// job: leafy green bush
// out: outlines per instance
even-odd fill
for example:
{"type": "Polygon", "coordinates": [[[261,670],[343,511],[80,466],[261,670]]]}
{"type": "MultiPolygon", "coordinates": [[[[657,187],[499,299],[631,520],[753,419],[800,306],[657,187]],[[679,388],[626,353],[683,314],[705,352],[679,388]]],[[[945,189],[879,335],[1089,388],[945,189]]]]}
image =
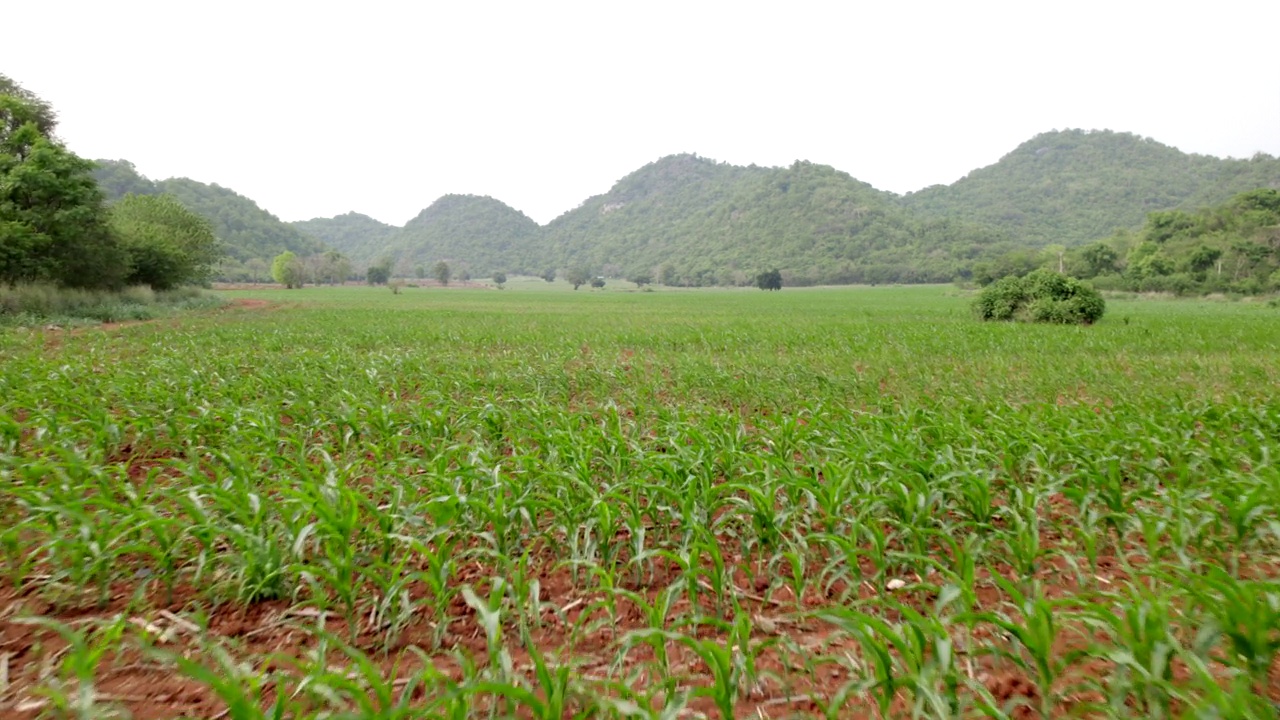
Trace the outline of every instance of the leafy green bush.
{"type": "Polygon", "coordinates": [[[1015,320],[1061,324],[1091,324],[1101,318],[1105,311],[1105,302],[1097,290],[1087,283],[1050,270],[1040,269],[1024,277],[1006,277],[986,287],[980,294],[973,308],[981,320],[1015,320]]]}
{"type": "Polygon", "coordinates": [[[980,294],[974,306],[979,318],[983,320],[1012,320],[1019,309],[1026,305],[1028,298],[1023,277],[1008,276],[988,285],[980,294]]]}

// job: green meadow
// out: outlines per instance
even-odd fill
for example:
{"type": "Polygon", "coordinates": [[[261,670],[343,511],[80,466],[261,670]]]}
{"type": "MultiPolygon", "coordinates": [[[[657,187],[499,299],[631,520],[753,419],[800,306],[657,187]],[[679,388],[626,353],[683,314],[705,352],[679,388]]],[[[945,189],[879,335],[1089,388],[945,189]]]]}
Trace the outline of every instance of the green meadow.
{"type": "Polygon", "coordinates": [[[1280,692],[1279,513],[1280,311],[1261,302],[1110,300],[1103,321],[1089,327],[978,323],[963,290],[944,286],[674,291],[574,290],[513,280],[507,290],[349,287],[224,292],[224,308],[105,329],[0,331],[0,712],[7,717],[263,718],[574,717],[1275,717],[1280,692]]]}

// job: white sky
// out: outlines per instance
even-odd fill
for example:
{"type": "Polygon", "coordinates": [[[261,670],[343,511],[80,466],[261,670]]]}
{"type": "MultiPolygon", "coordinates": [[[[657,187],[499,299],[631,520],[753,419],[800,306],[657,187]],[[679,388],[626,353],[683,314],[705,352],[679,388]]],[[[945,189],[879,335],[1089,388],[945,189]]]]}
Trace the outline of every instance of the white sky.
{"type": "Polygon", "coordinates": [[[544,223],[661,156],[686,151],[735,164],[786,165],[799,158],[829,164],[882,189],[905,192],[955,180],[994,161],[1037,133],[1070,127],[1132,131],[1190,152],[1239,157],[1261,151],[1280,156],[1280,56],[1275,52],[1280,3],[1273,0],[1190,2],[769,2],[452,2],[82,1],[43,0],[0,33],[0,70],[53,104],[61,115],[60,136],[86,158],[128,158],[149,178],[184,176],[233,188],[287,221],[358,211],[399,226],[445,192],[492,195],[544,223]]]}

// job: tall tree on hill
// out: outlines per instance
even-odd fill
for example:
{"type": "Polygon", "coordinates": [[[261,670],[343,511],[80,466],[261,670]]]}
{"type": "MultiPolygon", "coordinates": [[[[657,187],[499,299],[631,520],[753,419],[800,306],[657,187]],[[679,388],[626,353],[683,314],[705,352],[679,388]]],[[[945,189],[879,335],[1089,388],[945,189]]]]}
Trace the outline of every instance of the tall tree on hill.
{"type": "Polygon", "coordinates": [[[448,285],[451,275],[451,271],[450,267],[446,261],[440,260],[433,266],[433,275],[438,282],[442,285],[448,285]]]}

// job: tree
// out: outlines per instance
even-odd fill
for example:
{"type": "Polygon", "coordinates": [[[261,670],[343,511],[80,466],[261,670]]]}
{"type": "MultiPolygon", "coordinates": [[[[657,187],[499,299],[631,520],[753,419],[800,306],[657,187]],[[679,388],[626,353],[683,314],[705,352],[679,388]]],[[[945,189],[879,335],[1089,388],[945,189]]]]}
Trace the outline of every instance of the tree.
{"type": "Polygon", "coordinates": [[[224,253],[209,222],[188,210],[169,195],[128,195],[110,209],[111,226],[130,258],[131,268],[127,284],[144,284],[158,290],[207,281],[214,265],[224,253]]]}
{"type": "Polygon", "coordinates": [[[1195,217],[1185,212],[1177,210],[1150,212],[1147,217],[1147,221],[1145,229],[1145,239],[1156,244],[1162,244],[1184,231],[1194,228],[1196,224],[1195,217]]]}
{"type": "Polygon", "coordinates": [[[1041,265],[1041,259],[1038,252],[1027,249],[1017,249],[1005,253],[991,260],[973,264],[973,278],[980,285],[987,285],[1002,278],[1012,276],[1024,276],[1031,272],[1041,265]]]}
{"type": "Polygon", "coordinates": [[[1087,246],[1083,249],[1081,256],[1087,266],[1090,277],[1116,272],[1119,255],[1111,246],[1098,242],[1087,246]]]}
{"type": "Polygon", "coordinates": [[[377,285],[387,283],[391,275],[391,270],[390,266],[384,264],[380,264],[369,267],[366,272],[366,276],[367,282],[371,285],[377,285]]]}
{"type": "Polygon", "coordinates": [[[601,289],[605,287],[606,283],[605,278],[601,276],[597,276],[592,278],[590,282],[592,288],[597,289],[601,289]]]}
{"type": "Polygon", "coordinates": [[[17,111],[14,107],[0,104],[0,136],[6,136],[15,132],[28,122],[33,122],[39,134],[48,139],[54,139],[57,123],[57,115],[51,105],[34,93],[24,88],[7,76],[0,74],[0,96],[8,96],[25,108],[17,111]]]}
{"type": "Polygon", "coordinates": [[[639,287],[642,287],[652,282],[652,274],[647,271],[637,271],[628,277],[629,281],[635,284],[639,287]]]}
{"type": "Polygon", "coordinates": [[[243,266],[250,282],[265,282],[271,279],[271,269],[267,262],[260,258],[251,258],[243,263],[243,266]]]}
{"type": "Polygon", "coordinates": [[[493,281],[499,289],[503,288],[507,280],[507,276],[502,272],[497,272],[493,274],[492,279],[493,281]]]}
{"type": "Polygon", "coordinates": [[[92,176],[93,163],[76,156],[50,137],[56,119],[48,105],[0,75],[0,282],[44,281],[70,287],[113,288],[121,286],[129,274],[130,259],[111,230],[102,194],[92,176]]]}
{"type": "Polygon", "coordinates": [[[446,261],[440,260],[433,266],[433,275],[440,284],[447,286],[451,276],[451,271],[450,267],[446,261]]]}
{"type": "Polygon", "coordinates": [[[303,264],[296,254],[291,251],[285,251],[274,258],[272,263],[271,272],[273,279],[278,283],[283,285],[288,289],[302,287],[305,274],[303,264]]]}
{"type": "Polygon", "coordinates": [[[542,279],[549,283],[554,282],[556,277],[556,270],[553,268],[547,268],[541,275],[542,279]]]}
{"type": "Polygon", "coordinates": [[[659,283],[665,286],[673,286],[677,284],[678,278],[678,274],[675,267],[670,263],[665,263],[660,266],[658,273],[659,283]]]}
{"type": "Polygon", "coordinates": [[[591,275],[585,268],[579,267],[574,267],[569,269],[566,275],[566,279],[573,287],[575,291],[582,285],[590,281],[591,275]]]}
{"type": "Polygon", "coordinates": [[[773,270],[762,272],[756,276],[756,284],[759,289],[764,290],[780,290],[782,287],[782,277],[778,268],[773,270]]]}
{"type": "Polygon", "coordinates": [[[323,282],[327,284],[340,284],[345,282],[351,274],[352,270],[351,262],[341,253],[330,250],[314,258],[315,262],[314,274],[316,282],[323,282]]]}
{"type": "Polygon", "coordinates": [[[1205,272],[1214,266],[1223,255],[1223,251],[1219,248],[1212,247],[1204,245],[1199,245],[1187,256],[1186,261],[1187,268],[1193,272],[1205,272]]]}

